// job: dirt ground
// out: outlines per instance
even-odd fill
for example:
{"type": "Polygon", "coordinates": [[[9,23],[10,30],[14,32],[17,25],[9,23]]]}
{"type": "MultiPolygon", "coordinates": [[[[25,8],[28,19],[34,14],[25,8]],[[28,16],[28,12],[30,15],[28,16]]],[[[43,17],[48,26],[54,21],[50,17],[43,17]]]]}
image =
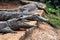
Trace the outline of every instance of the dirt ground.
{"type": "MultiPolygon", "coordinates": [[[[46,23],[42,23],[44,24],[40,24],[40,26],[33,31],[25,40],[59,40],[59,36],[58,33],[56,33],[55,29],[48,24],[46,23]]],[[[59,34],[60,34],[60,33],[59,32],[59,34]]]]}
{"type": "Polygon", "coordinates": [[[13,9],[19,6],[23,6],[21,4],[17,4],[11,3],[0,3],[0,9],[13,9]]]}

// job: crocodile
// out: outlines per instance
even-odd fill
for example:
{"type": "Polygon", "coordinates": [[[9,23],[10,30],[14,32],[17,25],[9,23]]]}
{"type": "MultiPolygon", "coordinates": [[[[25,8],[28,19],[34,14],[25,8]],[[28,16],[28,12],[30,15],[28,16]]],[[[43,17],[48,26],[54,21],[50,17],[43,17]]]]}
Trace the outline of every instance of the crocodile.
{"type": "MultiPolygon", "coordinates": [[[[45,10],[47,9],[44,9],[42,4],[38,2],[32,2],[32,3],[21,6],[18,7],[13,10],[1,9],[0,10],[0,11],[4,11],[13,12],[19,12],[17,11],[22,12],[28,12],[32,10],[36,10],[37,9],[42,10],[47,14],[49,13],[45,10]]],[[[29,2],[30,2],[30,1],[29,0],[29,2]]]]}
{"type": "Polygon", "coordinates": [[[43,21],[47,22],[49,20],[47,19],[46,19],[38,14],[29,12],[24,12],[26,13],[20,12],[6,12],[8,11],[4,12],[6,11],[1,11],[0,14],[0,21],[4,21],[5,19],[5,21],[13,18],[25,19],[29,20],[27,19],[32,20],[39,21],[43,21]]]}
{"type": "MultiPolygon", "coordinates": [[[[44,12],[48,14],[49,13],[45,10],[47,9],[44,9],[42,3],[33,1],[25,0],[20,0],[20,2],[24,3],[28,3],[24,6],[22,6],[22,10],[23,9],[26,11],[32,10],[37,8],[44,11],[44,12]]],[[[20,7],[17,8],[20,9],[20,7]]]]}
{"type": "Polygon", "coordinates": [[[14,33],[15,31],[14,30],[25,27],[27,28],[36,27],[36,25],[30,25],[25,23],[21,21],[19,20],[21,19],[14,18],[12,19],[10,19],[6,21],[0,21],[0,33],[14,33]]]}

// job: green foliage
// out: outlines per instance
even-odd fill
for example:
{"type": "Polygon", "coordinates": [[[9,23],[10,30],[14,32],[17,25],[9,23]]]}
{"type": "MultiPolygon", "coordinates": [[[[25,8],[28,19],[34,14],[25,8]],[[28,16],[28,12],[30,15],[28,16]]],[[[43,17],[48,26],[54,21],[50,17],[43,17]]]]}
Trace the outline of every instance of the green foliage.
{"type": "Polygon", "coordinates": [[[42,2],[46,4],[47,5],[46,10],[50,13],[46,16],[45,17],[49,19],[51,24],[56,28],[60,28],[60,0],[47,0],[43,1],[45,0],[40,0],[40,2],[42,2]]]}
{"type": "Polygon", "coordinates": [[[60,17],[58,16],[54,16],[56,15],[50,13],[46,16],[45,17],[49,19],[50,23],[56,28],[60,28],[60,17]]]}
{"type": "Polygon", "coordinates": [[[47,7],[46,10],[50,13],[46,16],[45,17],[49,19],[51,24],[55,27],[58,28],[60,28],[60,9],[56,9],[58,10],[51,8],[47,7]]]}

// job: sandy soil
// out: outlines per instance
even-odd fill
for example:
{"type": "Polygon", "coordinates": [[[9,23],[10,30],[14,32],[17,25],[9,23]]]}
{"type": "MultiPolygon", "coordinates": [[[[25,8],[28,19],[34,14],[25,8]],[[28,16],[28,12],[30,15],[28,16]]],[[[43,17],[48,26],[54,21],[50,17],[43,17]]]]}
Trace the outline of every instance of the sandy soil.
{"type": "Polygon", "coordinates": [[[16,33],[9,33],[2,35],[4,34],[0,34],[0,40],[19,40],[24,34],[25,36],[25,31],[19,31],[16,33]],[[20,34],[21,34],[21,35],[20,36],[20,34]]]}
{"type": "Polygon", "coordinates": [[[0,3],[0,9],[13,9],[19,6],[23,6],[21,4],[17,4],[11,3],[0,3]]]}
{"type": "Polygon", "coordinates": [[[58,35],[54,30],[55,29],[48,24],[46,23],[42,23],[44,24],[40,24],[39,28],[37,28],[24,40],[59,40],[59,36],[58,35]]]}

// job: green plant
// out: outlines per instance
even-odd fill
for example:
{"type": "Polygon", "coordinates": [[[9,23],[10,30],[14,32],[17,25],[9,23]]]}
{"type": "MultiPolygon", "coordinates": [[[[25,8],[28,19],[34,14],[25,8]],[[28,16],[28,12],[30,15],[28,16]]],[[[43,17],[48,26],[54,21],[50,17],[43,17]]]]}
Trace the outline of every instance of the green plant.
{"type": "Polygon", "coordinates": [[[46,10],[50,13],[46,16],[45,17],[49,19],[51,24],[56,28],[60,28],[60,9],[57,10],[52,8],[47,7],[46,10]]]}

